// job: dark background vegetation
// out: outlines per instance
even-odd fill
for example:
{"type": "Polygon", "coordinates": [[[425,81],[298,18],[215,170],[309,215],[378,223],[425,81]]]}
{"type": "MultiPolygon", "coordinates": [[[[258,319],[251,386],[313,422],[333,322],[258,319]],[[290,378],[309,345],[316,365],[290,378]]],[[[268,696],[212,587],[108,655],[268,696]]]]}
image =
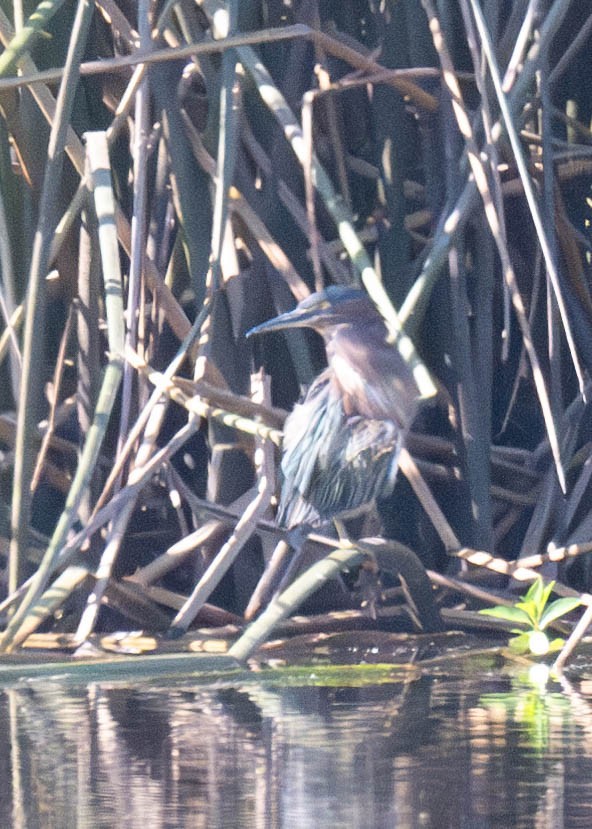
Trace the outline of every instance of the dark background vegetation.
{"type": "MultiPolygon", "coordinates": [[[[463,548],[482,550],[508,561],[574,543],[582,553],[590,538],[590,390],[592,301],[590,291],[592,6],[587,0],[458,2],[274,0],[147,2],[97,0],[95,4],[46,2],[41,27],[0,70],[0,223],[2,315],[0,407],[2,536],[6,577],[4,611],[16,606],[16,586],[38,573],[7,640],[23,639],[44,619],[66,612],[68,629],[92,630],[101,601],[111,607],[110,624],[164,627],[225,542],[230,516],[153,577],[141,570],[214,518],[201,499],[227,506],[257,484],[253,461],[256,438],[200,410],[179,450],[169,442],[187,422],[191,398],[232,412],[250,392],[250,373],[261,364],[272,375],[270,404],[288,410],[325,362],[321,341],[303,332],[246,342],[244,332],[326,283],[359,281],[363,265],[340,236],[335,205],[351,224],[439,390],[419,415],[408,444],[416,470],[404,469],[390,502],[380,505],[385,535],[405,543],[431,569],[450,570],[449,555],[463,548]],[[165,397],[125,451],[124,441],[150,399],[155,379],[146,367],[165,372],[205,302],[208,311],[177,369],[176,400],[165,397]],[[97,179],[85,167],[84,133],[106,131],[115,214],[97,217],[97,179]],[[77,37],[82,68],[73,98],[57,115],[46,107],[58,96],[60,72],[31,86],[35,73],[62,66],[77,37]],[[115,505],[93,534],[71,541],[96,512],[97,503],[115,505]],[[107,309],[104,283],[122,276],[121,304],[107,309]],[[113,348],[125,338],[144,367],[132,369],[113,348]],[[162,447],[166,453],[136,491],[128,486],[162,447]],[[229,31],[234,41],[190,56],[184,45],[211,44],[229,31]],[[111,383],[111,403],[96,416],[96,404],[103,385],[111,383]],[[83,458],[86,473],[72,482],[88,437],[98,442],[83,458]],[[104,226],[117,227],[119,248],[99,237],[104,226]],[[509,123],[492,77],[501,76],[509,123]],[[319,167],[325,168],[334,193],[319,185],[319,167]],[[31,607],[41,600],[43,608],[27,628],[31,607]],[[118,458],[121,475],[103,487],[118,458]],[[146,57],[142,79],[137,82],[138,53],[146,57]],[[529,183],[535,198],[535,210],[524,194],[529,183]],[[479,9],[492,51],[479,27],[479,9]],[[110,60],[131,55],[130,66],[110,60]]],[[[241,614],[276,538],[270,529],[251,537],[211,601],[241,614]]],[[[10,1],[1,2],[0,38],[6,48],[21,25],[10,1]]],[[[588,559],[581,557],[560,575],[580,590],[590,586],[588,559]]],[[[25,19],[37,5],[25,3],[25,19]]]]}

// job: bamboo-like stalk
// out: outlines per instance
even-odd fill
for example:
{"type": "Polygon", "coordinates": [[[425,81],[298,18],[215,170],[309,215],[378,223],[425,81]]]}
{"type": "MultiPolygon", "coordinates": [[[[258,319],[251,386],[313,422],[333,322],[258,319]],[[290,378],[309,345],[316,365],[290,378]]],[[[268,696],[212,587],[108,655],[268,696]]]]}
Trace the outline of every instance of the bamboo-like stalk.
{"type": "MultiPolygon", "coordinates": [[[[172,381],[173,376],[186,358],[187,353],[200,333],[202,325],[207,315],[208,309],[204,308],[196,318],[193,325],[181,344],[176,354],[169,364],[166,371],[155,380],[153,393],[142,409],[124,444],[119,450],[117,460],[108,476],[99,499],[95,508],[95,512],[104,504],[123,466],[127,461],[136,442],[140,437],[150,417],[153,410],[159,403],[172,381]]],[[[139,365],[144,365],[138,356],[134,355],[135,363],[131,362],[137,369],[139,365]]]]}
{"type": "Polygon", "coordinates": [[[124,356],[163,393],[169,395],[173,400],[193,414],[203,417],[208,417],[239,430],[247,434],[267,439],[279,446],[282,440],[282,436],[280,431],[261,422],[256,421],[214,405],[210,405],[207,400],[203,400],[198,396],[190,396],[171,379],[160,373],[153,370],[136,355],[128,350],[124,356]]]}
{"type": "MultiPolygon", "coordinates": [[[[257,213],[248,203],[234,185],[227,194],[230,209],[243,220],[252,232],[258,244],[273,266],[281,272],[295,297],[300,300],[306,297],[310,292],[305,282],[299,275],[281,248],[272,237],[264,223],[257,213]]],[[[206,150],[193,125],[186,120],[186,128],[197,160],[205,171],[215,178],[216,172],[216,164],[206,150]]],[[[298,203],[296,198],[292,196],[293,200],[298,203]]],[[[284,184],[284,194],[287,189],[284,184]]],[[[266,172],[271,171],[269,166],[266,172]]]]}
{"type": "MultiPolygon", "coordinates": [[[[52,125],[55,121],[56,102],[53,95],[47,86],[43,84],[35,84],[30,89],[32,95],[49,124],[52,125]]],[[[72,126],[68,123],[66,127],[66,135],[64,147],[66,153],[77,171],[82,175],[84,168],[84,150],[72,126]]],[[[6,47],[14,36],[14,30],[4,12],[0,8],[0,39],[6,47]]],[[[36,65],[26,52],[19,60],[19,66],[23,72],[36,73],[36,65]]],[[[61,70],[61,78],[65,70],[61,70]]]]}
{"type": "MultiPolygon", "coordinates": [[[[252,33],[243,33],[223,39],[191,44],[186,46],[156,50],[147,56],[135,54],[84,62],[80,67],[80,75],[87,77],[104,74],[108,72],[124,72],[128,69],[144,63],[149,64],[165,63],[176,60],[190,59],[196,56],[222,53],[228,49],[244,45],[255,45],[278,42],[300,38],[315,37],[315,32],[301,23],[281,28],[260,30],[252,33]]],[[[39,71],[32,70],[16,78],[0,78],[0,90],[60,82],[64,75],[64,68],[39,71]]]]}
{"type": "Polygon", "coordinates": [[[42,384],[39,375],[43,353],[43,327],[45,312],[45,280],[56,212],[56,202],[60,186],[64,153],[79,69],[93,12],[93,4],[86,0],[80,0],[70,42],[64,77],[59,93],[55,119],[52,126],[44,183],[39,208],[39,220],[33,248],[24,333],[23,370],[17,427],[12,512],[12,536],[9,567],[9,590],[14,590],[23,579],[22,549],[25,543],[30,511],[30,485],[34,461],[29,449],[35,432],[42,384]]]}
{"type": "Polygon", "coordinates": [[[6,327],[6,331],[10,339],[10,373],[12,392],[15,401],[19,400],[22,359],[20,347],[12,320],[16,310],[15,276],[13,262],[13,254],[7,219],[4,194],[0,188],[0,259],[2,278],[0,285],[0,308],[6,327]]]}
{"type": "MultiPolygon", "coordinates": [[[[337,227],[341,240],[365,286],[386,321],[392,338],[403,358],[411,366],[421,397],[429,398],[436,393],[436,389],[410,338],[405,334],[399,318],[389,299],[355,230],[353,218],[344,201],[335,191],[330,179],[314,153],[311,160],[314,185],[322,198],[337,227]]],[[[265,67],[257,58],[250,47],[242,46],[237,49],[241,61],[257,85],[262,98],[280,124],[300,164],[305,167],[307,161],[306,144],[301,128],[284,97],[277,88],[265,67]]]]}
{"type": "Polygon", "coordinates": [[[23,26],[6,47],[0,57],[0,78],[14,71],[20,57],[30,49],[35,38],[40,35],[47,24],[63,5],[66,0],[42,0],[23,26]]]}
{"type": "MultiPolygon", "coordinates": [[[[144,271],[145,252],[147,231],[146,227],[148,199],[147,163],[148,157],[149,117],[149,88],[146,76],[136,91],[135,99],[134,128],[133,211],[131,227],[131,246],[127,296],[125,345],[133,350],[138,348],[138,331],[141,311],[140,304],[141,290],[144,271]]],[[[129,422],[131,415],[133,376],[130,364],[126,362],[123,367],[122,393],[118,448],[122,446],[127,436],[129,422]]],[[[138,25],[140,40],[139,48],[144,52],[148,52],[151,47],[150,16],[148,0],[138,0],[138,25]]]]}
{"type": "Polygon", "coordinates": [[[289,586],[285,591],[271,601],[264,612],[254,621],[228,651],[228,656],[244,663],[254,652],[270,635],[276,626],[290,615],[325,582],[336,577],[343,571],[357,566],[364,560],[366,553],[360,548],[353,547],[352,549],[338,549],[312,566],[289,586]]]}
{"type": "Polygon", "coordinates": [[[24,678],[60,676],[68,676],[84,683],[122,679],[128,679],[133,676],[137,678],[153,678],[158,675],[164,678],[191,674],[202,675],[241,675],[241,665],[237,660],[225,654],[204,654],[177,653],[173,654],[152,654],[129,657],[122,656],[94,659],[82,659],[71,661],[27,664],[3,664],[0,668],[0,683],[10,683],[24,678]]]}
{"type": "MultiPolygon", "coordinates": [[[[220,84],[220,94],[216,186],[213,208],[211,256],[211,290],[216,290],[220,285],[222,248],[229,211],[229,191],[233,179],[237,153],[238,131],[238,92],[237,53],[233,49],[223,51],[220,84]]],[[[217,17],[213,29],[214,37],[225,37],[234,34],[237,21],[237,0],[228,0],[226,7],[217,17]]]]}
{"type": "Polygon", "coordinates": [[[73,322],[73,307],[69,311],[60,344],[52,386],[52,398],[50,402],[50,411],[47,419],[46,426],[31,482],[31,491],[34,492],[37,488],[46,459],[47,453],[54,435],[60,388],[63,377],[65,360],[73,322]]]}
{"type": "MultiPolygon", "coordinates": [[[[120,549],[123,538],[136,505],[136,498],[129,498],[117,513],[110,525],[96,573],[97,582],[87,599],[86,607],[82,614],[77,630],[76,637],[79,642],[85,641],[93,631],[98,619],[98,614],[102,600],[107,591],[116,559],[120,549]]],[[[137,454],[137,469],[132,469],[128,478],[129,484],[133,485],[142,474],[141,469],[148,462],[153,451],[154,443],[154,433],[159,431],[162,424],[162,420],[166,406],[162,405],[153,409],[145,431],[144,437],[137,454]]],[[[192,432],[195,424],[190,422],[188,432],[192,432]]]]}
{"type": "MultiPolygon", "coordinates": [[[[441,222],[435,235],[431,249],[420,274],[399,310],[399,315],[401,322],[412,337],[423,320],[425,312],[432,290],[443,272],[447,259],[448,251],[457,234],[464,226],[470,211],[474,208],[477,196],[477,188],[474,180],[469,180],[441,222]]],[[[508,101],[511,113],[517,112],[527,99],[529,87],[538,71],[541,50],[550,49],[554,37],[569,10],[570,2],[553,4],[543,22],[537,39],[532,43],[522,68],[508,96],[508,101]]],[[[497,141],[503,133],[502,124],[498,121],[492,128],[493,139],[497,141]]]]}
{"type": "MultiPolygon", "coordinates": [[[[527,168],[527,164],[508,100],[502,87],[502,82],[490,35],[480,5],[474,0],[469,0],[481,41],[482,47],[489,66],[490,73],[503,119],[504,126],[508,135],[538,238],[561,316],[564,332],[569,346],[570,352],[582,394],[584,389],[584,379],[576,346],[573,337],[572,330],[558,276],[556,263],[547,236],[532,182],[527,168]]],[[[565,482],[563,476],[559,473],[562,488],[565,492],[565,482]]],[[[559,471],[560,459],[556,457],[559,471]]]]}
{"type": "MultiPolygon", "coordinates": [[[[192,533],[183,537],[161,555],[144,567],[139,569],[129,580],[140,585],[146,586],[156,581],[174,569],[197,549],[208,542],[212,536],[219,532],[220,528],[225,526],[221,520],[213,520],[205,523],[192,533]]],[[[249,491],[230,505],[230,509],[235,510],[240,514],[244,512],[256,496],[255,492],[249,491]]]]}
{"type": "Polygon", "coordinates": [[[584,636],[586,632],[592,623],[592,605],[588,605],[578,623],[565,643],[562,649],[558,655],[553,665],[553,670],[561,675],[568,659],[584,636]]]}
{"type": "MultiPolygon", "coordinates": [[[[19,629],[30,609],[40,597],[51,574],[68,533],[77,517],[77,511],[93,473],[120,383],[123,366],[122,352],[124,347],[123,301],[119,256],[114,219],[114,203],[105,133],[90,133],[86,135],[88,155],[89,174],[93,183],[94,200],[99,226],[99,243],[101,251],[109,343],[111,355],[105,371],[94,414],[93,423],[88,433],[66,504],[43,560],[28,591],[2,637],[0,647],[7,652],[21,640],[19,629]]],[[[81,3],[82,12],[88,15],[86,4],[81,3]]]]}
{"type": "MultiPolygon", "coordinates": [[[[566,487],[555,424],[549,398],[530,330],[526,320],[523,302],[517,288],[515,275],[507,249],[505,228],[503,218],[497,211],[489,189],[485,168],[473,135],[460,89],[447,48],[438,24],[438,20],[433,3],[429,0],[422,0],[430,21],[430,25],[443,69],[443,77],[451,94],[453,107],[461,133],[466,143],[467,155],[474,179],[484,204],[485,214],[499,253],[505,278],[510,289],[515,309],[520,322],[525,347],[532,364],[534,377],[555,461],[558,476],[562,489],[566,487]]],[[[517,135],[508,106],[503,110],[507,128],[512,136],[517,135]]],[[[518,164],[522,175],[527,175],[520,148],[520,160],[518,164]]],[[[478,30],[482,38],[487,36],[483,28],[485,24],[482,20],[478,30]]],[[[496,89],[499,96],[502,92],[498,73],[496,89]]],[[[568,339],[573,346],[568,322],[566,332],[568,339]]],[[[566,321],[565,308],[562,316],[566,321]]],[[[512,145],[516,153],[516,147],[514,141],[512,145]]],[[[531,211],[533,206],[530,200],[531,211]]],[[[492,71],[496,71],[495,65],[492,71]]]]}
{"type": "MultiPolygon", "coordinates": [[[[73,536],[63,547],[60,553],[54,561],[51,573],[62,566],[66,568],[54,583],[31,609],[19,629],[12,644],[11,649],[22,643],[55,610],[66,600],[72,590],[79,586],[85,576],[90,574],[89,564],[74,565],[70,563],[84,543],[99,529],[118,515],[121,511],[125,511],[129,502],[135,502],[139,493],[163,463],[178,451],[196,431],[195,422],[191,421],[180,429],[167,444],[157,452],[141,467],[137,467],[132,478],[124,489],[120,490],[107,504],[92,515],[85,527],[73,536]]],[[[8,608],[34,587],[37,577],[37,572],[4,601],[3,606],[8,608]]]]}
{"type": "MultiPolygon", "coordinates": [[[[590,366],[589,330],[592,318],[580,194],[590,178],[589,131],[578,119],[577,105],[586,105],[586,91],[576,89],[566,107],[567,66],[578,66],[583,35],[576,35],[553,68],[555,41],[574,3],[556,3],[536,17],[529,2],[502,21],[496,3],[487,9],[490,43],[475,0],[462,0],[459,10],[426,0],[420,5],[402,9],[373,4],[364,28],[339,16],[337,0],[325,3],[319,32],[319,6],[313,2],[301,11],[305,25],[258,29],[259,0],[228,6],[216,0],[164,3],[150,33],[154,51],[143,50],[127,4],[97,0],[103,32],[118,41],[92,53],[79,70],[88,80],[76,114],[76,130],[105,128],[117,198],[110,217],[112,254],[130,273],[127,321],[145,326],[146,339],[108,350],[127,374],[119,447],[114,419],[105,430],[105,446],[83,473],[79,465],[64,514],[47,516],[58,524],[37,574],[3,601],[0,610],[14,609],[43,572],[44,588],[19,624],[4,635],[7,649],[15,648],[74,591],[89,599],[77,632],[84,639],[93,628],[103,598],[125,611],[126,595],[114,581],[112,568],[119,550],[132,570],[138,564],[130,543],[138,509],[166,510],[167,524],[153,536],[155,559],[135,574],[140,585],[170,573],[204,541],[215,564],[188,599],[156,585],[153,598],[179,614],[174,626],[184,630],[238,551],[236,539],[222,545],[237,520],[239,535],[258,534],[266,561],[286,531],[261,518],[267,504],[253,489],[247,462],[244,481],[225,479],[215,462],[191,478],[232,507],[204,502],[170,457],[190,467],[232,443],[250,455],[258,438],[281,445],[283,412],[247,402],[244,396],[252,346],[241,341],[242,333],[290,300],[306,297],[313,283],[364,281],[413,366],[415,344],[441,384],[437,410],[422,410],[413,433],[400,463],[413,491],[403,481],[393,496],[404,498],[406,527],[417,549],[425,520],[435,527],[433,561],[454,554],[467,564],[529,581],[564,560],[588,554],[591,519],[585,507],[592,479],[587,440],[588,402],[577,401],[573,372],[561,372],[570,338],[574,361],[590,366]],[[574,335],[554,322],[546,329],[537,233],[530,226],[523,193],[531,178],[543,182],[548,249],[558,260],[574,335]],[[511,142],[519,136],[527,178],[516,173],[511,142]],[[565,505],[553,466],[560,457],[568,473],[565,505]],[[455,70],[466,56],[464,37],[473,57],[474,73],[455,70]],[[386,305],[378,277],[400,307],[399,317],[386,305]],[[141,100],[148,82],[155,90],[153,113],[141,100]],[[137,414],[128,405],[135,382],[141,390],[137,414]],[[194,458],[186,442],[200,428],[199,448],[194,458]],[[520,236],[516,228],[514,207],[527,218],[520,236]],[[176,92],[182,60],[191,66],[176,92]],[[490,53],[490,71],[480,51],[484,38],[490,53]],[[80,549],[92,537],[92,555],[86,560],[80,549]],[[144,139],[126,146],[126,130],[144,139]],[[451,278],[451,288],[436,284],[442,273],[451,278]],[[143,491],[156,474],[163,486],[143,491]],[[533,377],[540,397],[526,391],[533,377]],[[199,382],[177,376],[194,370],[199,382]],[[146,380],[155,385],[146,405],[146,380]]],[[[61,68],[37,72],[38,40],[18,47],[13,27],[0,9],[0,40],[16,60],[21,77],[0,77],[3,199],[12,208],[0,220],[2,279],[14,288],[1,294],[0,358],[16,352],[22,264],[28,258],[27,210],[35,211],[41,188],[46,122],[54,132],[60,115],[48,83],[65,75],[61,68]],[[39,139],[30,129],[30,117],[41,124],[39,139]],[[7,136],[16,152],[11,172],[7,136]]],[[[62,143],[69,163],[62,193],[54,189],[51,226],[62,216],[39,273],[57,269],[44,303],[50,312],[76,306],[73,244],[90,180],[84,170],[85,153],[71,120],[62,143]]],[[[55,388],[45,441],[52,454],[38,459],[39,482],[63,494],[74,469],[75,440],[50,433],[74,428],[75,404],[62,405],[55,388]]],[[[318,368],[319,347],[303,337],[297,350],[288,343],[293,366],[285,372],[281,357],[266,350],[282,407],[296,397],[286,378],[306,382],[318,368]]],[[[89,221],[81,237],[80,298],[86,303],[97,232],[89,221]]],[[[65,363],[52,329],[50,350],[39,360],[39,392],[46,377],[60,377],[65,363]]],[[[164,616],[144,594],[142,607],[129,608],[129,622],[162,627],[164,616]]],[[[9,412],[0,412],[0,435],[10,464],[16,428],[9,412]]],[[[93,403],[80,401],[78,430],[88,432],[93,403]]],[[[58,51],[69,39],[59,16],[51,23],[58,51]]],[[[100,337],[101,311],[114,311],[98,301],[90,318],[100,337]]],[[[449,582],[445,587],[484,602],[488,597],[449,582]]],[[[79,383],[83,390],[93,380],[80,362],[79,383]]],[[[28,452],[43,431],[34,420],[28,452]]],[[[36,564],[26,526],[28,566],[36,564]]],[[[270,477],[261,484],[266,499],[274,489],[270,477]]],[[[22,463],[22,435],[16,449],[16,471],[22,463]]],[[[1,529],[0,547],[7,548],[9,531],[1,529]]],[[[239,588],[259,577],[254,567],[239,588]]],[[[28,415],[20,400],[20,423],[28,415]]]]}
{"type": "Polygon", "coordinates": [[[275,487],[273,448],[270,442],[259,438],[257,442],[259,469],[259,478],[256,496],[248,505],[229,538],[220,550],[197,584],[188,600],[175,617],[171,625],[171,632],[185,632],[197,614],[230,567],[245,544],[255,531],[259,520],[267,512],[275,487]]]}

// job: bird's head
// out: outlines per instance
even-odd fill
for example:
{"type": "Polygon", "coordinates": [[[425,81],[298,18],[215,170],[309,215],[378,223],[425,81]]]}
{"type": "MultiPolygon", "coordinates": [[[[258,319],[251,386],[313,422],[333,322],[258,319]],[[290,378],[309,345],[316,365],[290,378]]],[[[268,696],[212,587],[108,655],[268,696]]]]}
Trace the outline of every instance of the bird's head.
{"type": "Polygon", "coordinates": [[[381,319],[372,301],[362,289],[344,286],[330,286],[323,290],[312,294],[300,302],[293,310],[266,321],[247,332],[247,336],[278,330],[307,327],[315,330],[322,334],[329,329],[363,319],[381,319]]]}

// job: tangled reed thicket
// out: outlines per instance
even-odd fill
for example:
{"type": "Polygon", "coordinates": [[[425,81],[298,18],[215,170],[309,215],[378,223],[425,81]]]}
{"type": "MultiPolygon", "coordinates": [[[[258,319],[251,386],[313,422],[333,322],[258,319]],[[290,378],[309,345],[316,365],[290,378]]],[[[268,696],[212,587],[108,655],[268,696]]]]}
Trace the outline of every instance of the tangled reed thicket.
{"type": "MultiPolygon", "coordinates": [[[[542,6],[525,0],[451,3],[236,0],[106,0],[28,4],[26,21],[8,0],[0,4],[0,287],[2,382],[0,402],[2,549],[5,565],[2,648],[12,651],[42,625],[72,632],[80,643],[96,628],[130,627],[184,631],[192,624],[239,623],[281,532],[273,523],[274,476],[284,414],[322,365],[322,347],[303,333],[252,346],[243,333],[324,284],[363,282],[392,326],[402,325],[415,344],[414,364],[425,396],[438,392],[416,422],[392,500],[381,507],[383,533],[394,541],[395,575],[408,559],[429,568],[434,582],[459,557],[498,572],[529,579],[539,570],[561,578],[560,593],[590,586],[587,550],[592,549],[589,376],[592,359],[590,271],[591,93],[592,4],[559,0],[542,6]],[[252,371],[263,362],[273,382],[252,371]]],[[[365,559],[359,550],[331,563],[326,577],[365,559]]],[[[463,586],[441,576],[447,599],[463,586]]]]}

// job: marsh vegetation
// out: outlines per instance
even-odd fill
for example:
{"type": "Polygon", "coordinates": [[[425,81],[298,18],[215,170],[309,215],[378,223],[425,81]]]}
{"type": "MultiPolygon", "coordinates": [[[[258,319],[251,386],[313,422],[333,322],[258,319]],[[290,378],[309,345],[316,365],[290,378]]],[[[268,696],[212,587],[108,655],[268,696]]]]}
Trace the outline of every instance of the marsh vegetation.
{"type": "Polygon", "coordinates": [[[44,641],[74,648],[96,634],[141,629],[154,635],[205,628],[230,642],[245,628],[261,573],[286,534],[274,521],[278,455],[286,413],[324,364],[322,342],[302,331],[246,341],[245,332],[327,284],[364,284],[394,331],[404,330],[415,345],[410,360],[425,402],[409,436],[393,495],[350,529],[361,545],[348,549],[319,532],[309,541],[300,577],[281,606],[268,605],[256,634],[234,653],[244,658],[304,601],[307,614],[284,624],[283,635],[364,628],[416,631],[494,625],[474,610],[516,599],[501,589],[543,575],[559,596],[577,596],[590,589],[592,300],[590,288],[591,123],[590,2],[461,1],[457,3],[289,0],[110,0],[28,3],[0,2],[0,311],[1,315],[0,462],[3,652],[44,641]]]}

